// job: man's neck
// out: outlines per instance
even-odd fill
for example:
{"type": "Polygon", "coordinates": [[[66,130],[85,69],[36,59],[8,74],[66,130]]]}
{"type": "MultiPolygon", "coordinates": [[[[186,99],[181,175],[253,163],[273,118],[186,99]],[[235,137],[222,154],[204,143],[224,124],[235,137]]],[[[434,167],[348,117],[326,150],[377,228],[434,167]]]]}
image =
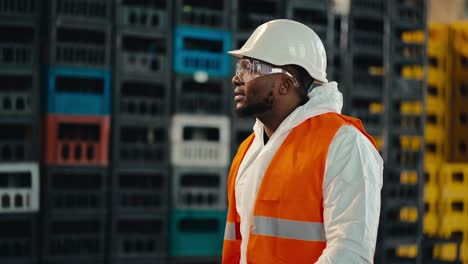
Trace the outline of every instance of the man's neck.
{"type": "Polygon", "coordinates": [[[264,113],[256,117],[262,122],[264,126],[264,130],[269,139],[270,138],[271,138],[273,134],[280,125],[289,114],[293,112],[298,106],[294,106],[296,107],[291,108],[286,111],[276,112],[272,112],[264,113]]]}

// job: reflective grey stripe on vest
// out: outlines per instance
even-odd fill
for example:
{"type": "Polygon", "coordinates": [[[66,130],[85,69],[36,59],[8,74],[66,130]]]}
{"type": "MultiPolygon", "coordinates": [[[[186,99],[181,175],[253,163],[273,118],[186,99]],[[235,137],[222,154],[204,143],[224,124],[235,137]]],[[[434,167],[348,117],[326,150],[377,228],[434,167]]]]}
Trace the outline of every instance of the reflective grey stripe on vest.
{"type": "Polygon", "coordinates": [[[299,240],[310,241],[317,241],[326,242],[325,232],[323,223],[297,221],[274,218],[269,217],[255,216],[253,220],[254,227],[252,231],[253,234],[278,237],[299,240]]]}
{"type": "Polygon", "coordinates": [[[227,222],[226,224],[224,238],[226,240],[236,240],[235,225],[234,223],[227,222]]]}

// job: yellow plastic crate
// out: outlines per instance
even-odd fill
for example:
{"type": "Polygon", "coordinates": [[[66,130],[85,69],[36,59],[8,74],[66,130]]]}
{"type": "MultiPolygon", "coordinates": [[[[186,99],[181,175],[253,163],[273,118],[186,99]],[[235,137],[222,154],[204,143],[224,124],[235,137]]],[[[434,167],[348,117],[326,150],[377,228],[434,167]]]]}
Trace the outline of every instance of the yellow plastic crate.
{"type": "Polygon", "coordinates": [[[438,45],[446,45],[449,43],[447,43],[449,36],[449,25],[441,23],[429,23],[428,28],[428,44],[431,45],[437,44],[438,45]]]}
{"type": "Polygon", "coordinates": [[[433,67],[439,70],[445,70],[447,69],[448,57],[447,46],[433,45],[428,45],[428,63],[429,67],[433,67]]]}
{"type": "Polygon", "coordinates": [[[468,22],[464,21],[458,21],[460,22],[455,22],[450,25],[451,37],[451,41],[454,47],[455,51],[459,52],[465,55],[466,56],[468,56],[468,51],[467,47],[468,39],[468,22]]]}
{"type": "Polygon", "coordinates": [[[434,249],[434,254],[436,259],[441,260],[448,261],[452,261],[456,260],[458,248],[457,250],[457,244],[455,243],[443,243],[445,244],[436,245],[434,249]]]}
{"type": "Polygon", "coordinates": [[[463,173],[464,167],[456,168],[459,166],[453,166],[453,164],[443,164],[441,168],[441,172],[439,174],[440,197],[438,207],[441,216],[447,217],[445,216],[457,215],[455,216],[463,215],[468,216],[468,189],[466,185],[466,180],[463,178],[467,175],[463,173]]]}
{"type": "Polygon", "coordinates": [[[439,181],[442,186],[446,186],[447,185],[451,186],[455,185],[457,186],[461,186],[466,189],[466,195],[468,198],[468,163],[444,163],[441,167],[439,177],[439,181]]]}
{"type": "Polygon", "coordinates": [[[438,180],[438,176],[440,169],[441,164],[439,163],[430,163],[426,162],[424,166],[425,183],[428,184],[434,184],[438,185],[439,184],[438,180]]]}
{"type": "Polygon", "coordinates": [[[434,213],[427,213],[426,215],[425,213],[423,225],[424,233],[430,235],[430,236],[434,236],[437,235],[437,234],[439,219],[438,215],[434,213]]]}
{"type": "Polygon", "coordinates": [[[424,198],[425,202],[427,202],[436,203],[439,197],[439,189],[437,185],[435,184],[425,184],[424,187],[424,198]]]}
{"type": "Polygon", "coordinates": [[[425,161],[427,163],[438,163],[442,162],[445,158],[445,153],[447,153],[447,146],[444,135],[443,130],[438,128],[432,128],[427,125],[426,128],[426,135],[425,140],[426,138],[425,161]]]}
{"type": "Polygon", "coordinates": [[[457,244],[455,243],[446,243],[438,245],[435,246],[434,251],[434,255],[436,259],[448,261],[452,261],[456,260],[457,255],[457,251],[460,250],[460,258],[463,262],[465,264],[468,262],[468,239],[464,238],[460,246],[460,248],[457,248],[457,244]]]}
{"type": "Polygon", "coordinates": [[[444,95],[445,97],[447,92],[445,90],[448,84],[448,76],[447,72],[437,68],[432,67],[428,67],[428,75],[427,82],[428,86],[433,87],[439,91],[437,91],[437,95],[433,95],[433,93],[428,93],[428,96],[443,97],[444,95]]]}
{"type": "Polygon", "coordinates": [[[468,227],[466,226],[467,216],[462,214],[443,214],[440,219],[440,223],[439,228],[438,235],[444,238],[450,238],[459,234],[462,234],[462,236],[467,237],[468,232],[468,227]]]}
{"type": "Polygon", "coordinates": [[[442,129],[443,134],[445,134],[445,130],[448,122],[446,118],[447,110],[444,101],[439,99],[427,97],[426,104],[427,104],[426,109],[426,126],[430,127],[431,128],[442,129]]]}

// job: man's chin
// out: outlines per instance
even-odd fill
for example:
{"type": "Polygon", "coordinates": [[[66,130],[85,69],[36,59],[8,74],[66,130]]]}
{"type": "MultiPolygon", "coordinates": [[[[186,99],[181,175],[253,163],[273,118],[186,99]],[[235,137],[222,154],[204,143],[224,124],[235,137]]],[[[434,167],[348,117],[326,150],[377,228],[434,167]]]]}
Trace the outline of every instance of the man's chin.
{"type": "Polygon", "coordinates": [[[252,112],[251,114],[246,108],[242,107],[243,108],[237,108],[236,107],[235,112],[237,116],[237,117],[242,118],[244,118],[252,116],[252,112]]]}

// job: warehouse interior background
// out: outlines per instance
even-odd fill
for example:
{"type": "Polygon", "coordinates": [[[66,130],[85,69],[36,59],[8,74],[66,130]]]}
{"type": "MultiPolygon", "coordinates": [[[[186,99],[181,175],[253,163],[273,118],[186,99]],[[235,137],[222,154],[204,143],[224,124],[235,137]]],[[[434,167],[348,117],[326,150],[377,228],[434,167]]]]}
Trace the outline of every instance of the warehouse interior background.
{"type": "Polygon", "coordinates": [[[360,118],[377,143],[385,164],[381,214],[375,263],[468,263],[468,20],[467,1],[458,0],[83,0],[0,0],[0,264],[103,264],[108,263],[129,264],[172,263],[211,264],[220,263],[227,205],[226,182],[229,165],[239,143],[251,133],[254,120],[237,118],[234,113],[233,86],[231,82],[235,60],[225,52],[240,47],[257,26],[274,18],[290,18],[306,24],[319,34],[327,50],[329,80],[337,81],[344,96],[343,113],[360,118]]]}

